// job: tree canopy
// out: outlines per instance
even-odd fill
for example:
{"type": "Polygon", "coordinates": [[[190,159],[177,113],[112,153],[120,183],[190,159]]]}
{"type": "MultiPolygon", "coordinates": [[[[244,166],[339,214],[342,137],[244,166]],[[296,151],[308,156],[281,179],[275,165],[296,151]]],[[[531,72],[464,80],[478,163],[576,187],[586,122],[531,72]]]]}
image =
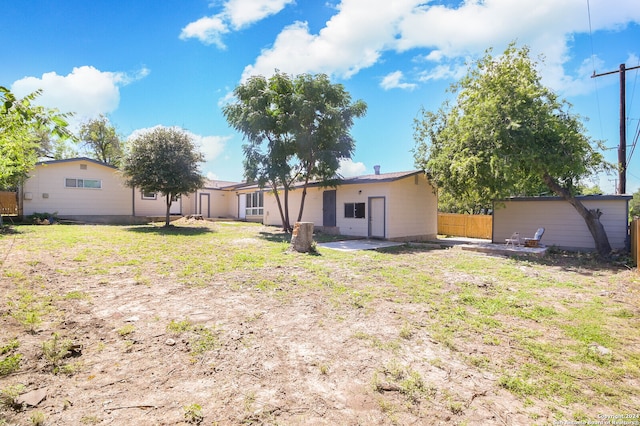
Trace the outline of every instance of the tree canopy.
{"type": "Polygon", "coordinates": [[[637,191],[633,193],[633,197],[629,204],[630,216],[632,218],[636,217],[640,217],[640,189],[637,190],[637,191]]]}
{"type": "Polygon", "coordinates": [[[362,116],[366,113],[366,104],[360,100],[352,103],[350,94],[339,84],[332,84],[325,74],[311,75],[305,74],[294,77],[278,72],[268,79],[263,76],[253,76],[234,90],[235,100],[224,107],[223,112],[229,124],[244,135],[246,142],[243,146],[245,157],[243,161],[245,176],[249,181],[257,181],[261,188],[269,185],[274,191],[284,230],[290,230],[288,194],[295,184],[302,182],[302,194],[298,220],[302,217],[307,186],[311,180],[318,181],[327,186],[334,182],[340,159],[350,158],[355,148],[355,141],[350,133],[354,118],[362,116]]]}
{"type": "Polygon", "coordinates": [[[422,111],[422,116],[415,120],[415,142],[414,157],[417,165],[426,169],[433,183],[444,196],[471,211],[489,207],[493,201],[519,195],[538,195],[551,192],[564,198],[577,210],[591,231],[599,254],[608,254],[611,250],[606,233],[599,219],[601,213],[587,210],[574,196],[575,189],[582,179],[607,167],[600,150],[601,146],[586,136],[580,117],[571,113],[569,104],[541,83],[536,64],[529,56],[528,47],[518,48],[512,43],[500,57],[494,58],[489,51],[470,68],[466,76],[449,88],[457,97],[454,103],[447,102],[436,112],[422,111]]]}
{"type": "Polygon", "coordinates": [[[123,143],[118,135],[114,126],[109,121],[107,117],[101,115],[98,117],[87,121],[82,124],[79,133],[79,138],[88,152],[90,157],[97,160],[117,167],[122,159],[123,155],[123,143]]]}
{"type": "Polygon", "coordinates": [[[200,163],[204,161],[204,156],[197,148],[188,134],[183,129],[159,127],[130,141],[127,152],[123,160],[121,168],[127,186],[136,187],[145,192],[155,192],[163,194],[166,200],[166,217],[165,226],[170,226],[170,209],[173,198],[193,192],[204,185],[204,178],[201,174],[199,168],[200,163]]]}
{"type": "Polygon", "coordinates": [[[42,92],[36,91],[19,100],[8,88],[0,86],[0,187],[7,188],[13,188],[20,184],[27,174],[33,168],[40,157],[41,149],[40,143],[43,136],[47,138],[51,135],[61,139],[74,138],[67,128],[67,119],[73,114],[69,113],[61,113],[57,110],[38,106],[33,103],[42,92]]]}

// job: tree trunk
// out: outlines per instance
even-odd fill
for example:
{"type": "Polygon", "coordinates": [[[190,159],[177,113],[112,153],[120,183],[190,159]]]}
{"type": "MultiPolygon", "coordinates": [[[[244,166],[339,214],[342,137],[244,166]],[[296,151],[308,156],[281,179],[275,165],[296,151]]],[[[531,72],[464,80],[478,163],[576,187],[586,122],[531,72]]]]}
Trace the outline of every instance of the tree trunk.
{"type": "Polygon", "coordinates": [[[283,227],[284,227],[286,232],[291,232],[292,228],[290,224],[289,211],[289,190],[287,186],[285,185],[283,190],[284,192],[284,210],[285,222],[283,227]]]}
{"type": "Polygon", "coordinates": [[[288,222],[285,217],[282,204],[277,187],[278,187],[276,182],[271,182],[272,188],[274,188],[273,191],[277,204],[279,211],[281,217],[282,227],[285,232],[289,232],[288,226],[288,222]]]}
{"type": "Polygon", "coordinates": [[[314,164],[311,162],[307,164],[306,168],[305,181],[303,187],[303,191],[302,193],[301,200],[297,222],[301,222],[302,220],[303,213],[305,201],[307,193],[307,187],[309,182],[310,176],[310,172],[311,166],[310,168],[309,164],[314,164]]]}
{"type": "Polygon", "coordinates": [[[600,221],[600,217],[603,213],[598,210],[589,210],[567,190],[561,186],[549,175],[545,174],[543,178],[546,185],[555,193],[563,198],[572,205],[584,220],[594,240],[598,254],[603,257],[608,257],[611,252],[611,247],[604,227],[600,221]]]}
{"type": "Polygon", "coordinates": [[[169,227],[170,225],[170,210],[172,203],[172,199],[171,194],[166,194],[166,210],[165,223],[165,227],[169,227]]]}

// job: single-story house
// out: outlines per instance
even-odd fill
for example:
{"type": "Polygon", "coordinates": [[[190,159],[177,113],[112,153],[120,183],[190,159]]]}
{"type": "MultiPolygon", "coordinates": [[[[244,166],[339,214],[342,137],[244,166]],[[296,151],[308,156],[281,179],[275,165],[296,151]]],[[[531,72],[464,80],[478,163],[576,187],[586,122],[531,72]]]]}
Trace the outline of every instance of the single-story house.
{"type": "MultiPolygon", "coordinates": [[[[403,241],[415,241],[435,239],[437,235],[437,197],[424,171],[412,171],[380,174],[377,165],[375,174],[342,179],[337,187],[329,188],[314,184],[308,186],[302,218],[303,222],[313,222],[316,227],[325,231],[347,235],[403,241]]],[[[265,192],[263,223],[270,225],[279,225],[281,221],[274,194],[265,192]]],[[[297,188],[289,194],[289,203],[290,219],[293,224],[297,218],[303,189],[297,188]]]]}
{"type": "MultiPolygon", "coordinates": [[[[584,220],[573,207],[565,200],[559,197],[515,197],[494,203],[493,218],[493,231],[492,242],[497,243],[504,243],[514,232],[518,232],[521,238],[531,238],[539,227],[546,228],[540,243],[548,246],[556,246],[563,249],[572,250],[595,250],[595,244],[584,220]]],[[[591,210],[598,209],[602,214],[600,220],[606,231],[612,249],[625,250],[628,246],[628,204],[633,196],[619,195],[591,195],[576,197],[584,204],[586,208],[591,210]]]]}
{"type": "MultiPolygon", "coordinates": [[[[422,240],[435,238],[437,231],[437,198],[423,171],[415,171],[381,174],[376,166],[376,174],[343,179],[336,187],[328,188],[313,183],[308,187],[302,220],[326,231],[344,235],[401,240],[422,240]]],[[[20,190],[21,212],[26,216],[36,213],[56,213],[58,217],[98,223],[134,223],[147,221],[149,217],[163,217],[166,211],[165,200],[160,194],[141,192],[138,188],[127,188],[118,170],[113,166],[87,158],[69,159],[39,162],[20,190]]],[[[171,215],[199,214],[206,218],[222,218],[258,221],[268,225],[281,225],[281,219],[274,194],[253,184],[222,181],[208,181],[205,186],[194,193],[180,197],[171,204],[171,215]]],[[[289,201],[290,218],[293,224],[297,218],[302,189],[298,187],[290,191],[289,201]]]]}

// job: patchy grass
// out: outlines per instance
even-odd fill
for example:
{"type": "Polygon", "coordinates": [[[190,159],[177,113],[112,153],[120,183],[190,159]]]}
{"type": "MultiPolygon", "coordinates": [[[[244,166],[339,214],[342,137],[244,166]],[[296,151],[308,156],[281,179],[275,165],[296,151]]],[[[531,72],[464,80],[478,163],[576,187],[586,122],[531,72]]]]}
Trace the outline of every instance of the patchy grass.
{"type": "MultiPolygon", "coordinates": [[[[176,405],[171,422],[201,423],[204,408],[214,423],[229,424],[241,418],[293,425],[312,418],[320,422],[346,424],[365,420],[340,417],[319,418],[309,409],[299,418],[297,410],[315,406],[322,389],[340,389],[342,379],[374,384],[361,391],[375,411],[370,418],[397,424],[422,423],[446,415],[465,423],[477,396],[437,375],[459,371],[491,378],[477,394],[508,393],[521,404],[518,412],[533,423],[547,424],[557,420],[598,420],[598,413],[635,413],[640,411],[640,276],[634,271],[600,262],[592,256],[556,252],[541,260],[489,256],[455,250],[438,250],[408,246],[378,251],[341,252],[318,248],[314,255],[288,252],[289,235],[251,222],[196,226],[19,226],[14,233],[0,235],[2,259],[0,326],[16,338],[1,342],[0,375],[11,377],[16,372],[30,384],[46,379],[36,374],[62,373],[55,378],[76,387],[95,380],[107,386],[131,378],[119,370],[146,360],[168,368],[156,375],[154,363],[140,377],[150,380],[162,375],[158,392],[172,392],[174,375],[181,374],[195,384],[216,378],[211,392],[193,393],[176,405]],[[286,401],[289,383],[306,383],[310,376],[319,381],[307,395],[300,389],[301,403],[286,401]],[[82,332],[87,343],[78,362],[67,362],[72,343],[62,337],[82,332]],[[121,325],[128,305],[140,300],[139,323],[121,325]],[[110,358],[101,371],[84,372],[93,362],[82,362],[85,357],[110,358]],[[232,419],[217,414],[214,404],[239,408],[232,419]],[[124,353],[109,341],[109,333],[118,339],[133,337],[124,353]],[[164,299],[180,296],[180,302],[165,310],[164,299]],[[81,322],[89,316],[94,323],[88,333],[81,322]],[[274,375],[262,376],[266,368],[274,375]],[[117,377],[105,378],[106,371],[117,377]]],[[[68,408],[85,410],[75,423],[99,423],[97,405],[68,408]]],[[[4,388],[4,407],[11,407],[16,388],[4,388]]],[[[44,413],[48,422],[57,423],[67,411],[44,413]]],[[[328,395],[319,407],[339,406],[328,395]]],[[[12,418],[14,423],[27,422],[28,415],[12,418]]],[[[109,416],[130,410],[123,404],[109,416]]],[[[317,240],[335,240],[335,236],[319,235],[317,240]]]]}

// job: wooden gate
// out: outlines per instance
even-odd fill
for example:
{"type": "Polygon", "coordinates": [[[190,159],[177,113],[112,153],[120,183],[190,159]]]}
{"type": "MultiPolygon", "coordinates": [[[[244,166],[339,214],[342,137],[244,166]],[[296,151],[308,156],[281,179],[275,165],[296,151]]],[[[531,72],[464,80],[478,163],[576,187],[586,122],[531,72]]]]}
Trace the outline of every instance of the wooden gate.
{"type": "Polygon", "coordinates": [[[470,215],[460,214],[438,213],[438,234],[443,235],[455,236],[471,238],[492,239],[492,215],[470,215]]]}
{"type": "Polygon", "coordinates": [[[11,216],[18,215],[18,205],[17,192],[5,191],[0,191],[0,214],[7,216],[11,216]]]}

